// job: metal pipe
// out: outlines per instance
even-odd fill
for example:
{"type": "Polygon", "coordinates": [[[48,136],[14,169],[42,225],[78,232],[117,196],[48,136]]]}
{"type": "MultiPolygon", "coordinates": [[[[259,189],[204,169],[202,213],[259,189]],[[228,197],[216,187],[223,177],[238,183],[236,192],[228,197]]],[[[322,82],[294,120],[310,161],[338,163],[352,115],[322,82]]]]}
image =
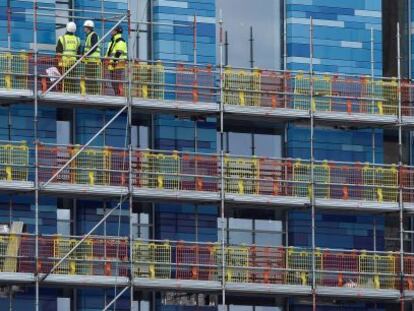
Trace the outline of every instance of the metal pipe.
{"type": "Polygon", "coordinates": [[[315,247],[316,249],[315,228],[316,224],[315,219],[316,215],[315,198],[314,199],[315,194],[314,187],[315,187],[314,174],[314,108],[314,96],[313,73],[313,19],[311,16],[310,19],[309,36],[310,52],[309,66],[310,78],[309,76],[310,82],[310,157],[311,179],[310,195],[311,213],[311,218],[312,260],[312,301],[313,311],[316,311],[316,257],[315,247]]]}
{"type": "Polygon", "coordinates": [[[11,50],[11,0],[8,0],[7,3],[7,34],[8,50],[11,50]]]}
{"type": "MultiPolygon", "coordinates": [[[[128,178],[129,218],[129,239],[130,243],[129,247],[130,269],[129,277],[130,285],[130,309],[133,310],[134,298],[133,275],[133,259],[132,261],[133,254],[132,250],[133,232],[133,186],[132,163],[132,153],[133,149],[132,142],[132,95],[131,91],[132,87],[132,64],[131,57],[132,53],[128,53],[128,67],[127,65],[128,73],[128,86],[127,99],[128,109],[127,124],[128,154],[128,178]]],[[[128,0],[128,42],[131,42],[132,35],[130,22],[131,16],[131,4],[130,0],[128,0]]]]}
{"type": "Polygon", "coordinates": [[[228,35],[228,31],[225,31],[224,33],[225,37],[224,46],[224,66],[228,66],[229,58],[229,46],[228,35]]]}
{"type": "Polygon", "coordinates": [[[250,47],[250,66],[253,70],[254,66],[254,43],[253,32],[253,28],[254,27],[250,26],[250,37],[249,41],[250,47]]]}
{"type": "Polygon", "coordinates": [[[121,198],[120,202],[114,207],[105,215],[102,218],[86,235],[84,235],[80,241],[76,243],[76,245],[64,256],[44,275],[39,278],[39,282],[43,282],[47,277],[57,269],[60,265],[64,261],[90,236],[116,209],[120,208],[125,200],[124,198],[121,198]]]}
{"type": "Polygon", "coordinates": [[[132,286],[127,285],[129,286],[127,286],[112,299],[105,307],[102,311],[110,310],[109,309],[126,291],[132,286]]]}
{"type": "Polygon", "coordinates": [[[90,140],[77,151],[75,155],[74,155],[56,172],[48,181],[43,184],[42,183],[42,188],[44,188],[60,174],[81,152],[97,137],[121,114],[129,107],[126,105],[110,120],[93,136],[90,140]]]}
{"type": "MultiPolygon", "coordinates": [[[[399,178],[399,214],[400,236],[400,282],[401,286],[400,290],[401,294],[400,299],[400,307],[402,311],[405,309],[404,302],[404,222],[404,212],[403,195],[401,181],[401,174],[398,174],[399,178]]],[[[402,149],[402,120],[401,107],[402,103],[401,88],[401,46],[400,25],[398,21],[397,26],[397,61],[398,83],[398,130],[399,162],[398,164],[399,168],[399,172],[401,172],[403,156],[402,149]]]]}
{"type": "Polygon", "coordinates": [[[225,225],[225,206],[224,202],[225,198],[225,189],[224,166],[224,158],[225,154],[224,149],[224,95],[223,90],[224,86],[223,81],[224,76],[223,67],[223,21],[222,12],[220,9],[219,18],[219,58],[220,80],[220,168],[220,185],[221,183],[220,192],[220,208],[221,230],[221,250],[222,254],[221,263],[222,267],[221,271],[222,275],[222,306],[224,311],[226,304],[226,286],[225,273],[226,269],[225,264],[225,225]]]}
{"type": "Polygon", "coordinates": [[[37,0],[34,0],[33,5],[33,20],[34,62],[34,83],[33,87],[34,97],[34,116],[33,120],[34,124],[34,131],[35,163],[35,178],[34,182],[35,204],[35,268],[35,282],[36,280],[35,289],[35,310],[39,311],[40,290],[39,269],[38,271],[39,263],[38,265],[39,259],[39,176],[38,147],[39,143],[38,138],[38,89],[37,91],[38,83],[38,67],[37,56],[38,50],[37,43],[37,0]]]}
{"type": "Polygon", "coordinates": [[[283,26],[284,24],[283,38],[284,42],[283,43],[283,50],[284,54],[283,56],[284,70],[287,70],[287,10],[286,1],[283,1],[283,7],[284,5],[283,12],[284,16],[283,17],[283,26]]]}
{"type": "MultiPolygon", "coordinates": [[[[65,78],[77,65],[81,63],[84,58],[88,55],[85,53],[62,75],[42,94],[43,96],[47,94],[49,92],[65,78]]],[[[91,47],[91,50],[99,46],[100,43],[120,24],[127,18],[127,15],[125,15],[105,34],[91,47]]]]}
{"type": "MultiPolygon", "coordinates": [[[[375,80],[374,73],[374,68],[375,64],[374,55],[374,31],[372,26],[370,30],[371,38],[371,42],[370,46],[371,54],[371,94],[373,95],[375,94],[374,85],[374,78],[375,80]]],[[[371,132],[372,138],[372,161],[374,164],[376,160],[376,156],[375,154],[376,150],[375,132],[375,128],[372,128],[371,132]]],[[[375,102],[374,98],[371,102],[372,110],[375,106],[375,102]]]]}
{"type": "Polygon", "coordinates": [[[193,60],[195,66],[197,63],[197,19],[196,14],[194,14],[193,25],[193,60]]]}

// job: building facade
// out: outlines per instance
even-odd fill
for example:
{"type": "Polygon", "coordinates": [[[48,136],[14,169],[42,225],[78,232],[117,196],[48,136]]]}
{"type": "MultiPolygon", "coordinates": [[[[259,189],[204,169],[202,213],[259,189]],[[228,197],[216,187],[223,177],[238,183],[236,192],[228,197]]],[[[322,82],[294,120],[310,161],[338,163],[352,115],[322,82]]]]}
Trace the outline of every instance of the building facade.
{"type": "MultiPolygon", "coordinates": [[[[267,0],[259,7],[246,0],[212,0],[100,1],[8,0],[0,4],[0,203],[0,302],[10,310],[90,311],[101,310],[179,311],[192,310],[300,311],[311,310],[394,310],[401,305],[409,311],[413,294],[414,262],[410,232],[414,189],[411,144],[413,85],[407,76],[384,78],[386,56],[397,54],[385,32],[390,19],[400,21],[402,46],[412,46],[412,3],[404,2],[408,10],[387,14],[382,0],[267,0]],[[102,37],[120,20],[129,53],[118,97],[113,90],[114,76],[105,58],[99,63],[100,75],[96,81],[88,80],[88,65],[82,60],[58,83],[46,70],[55,67],[62,75],[66,72],[55,53],[55,44],[67,21],[75,20],[79,37],[84,41],[83,21],[93,18],[96,32],[102,37]],[[97,82],[99,94],[89,94],[87,86],[97,82]]],[[[412,49],[402,50],[402,73],[411,71],[412,49]]],[[[109,35],[101,45],[102,56],[109,43],[109,35]]]]}

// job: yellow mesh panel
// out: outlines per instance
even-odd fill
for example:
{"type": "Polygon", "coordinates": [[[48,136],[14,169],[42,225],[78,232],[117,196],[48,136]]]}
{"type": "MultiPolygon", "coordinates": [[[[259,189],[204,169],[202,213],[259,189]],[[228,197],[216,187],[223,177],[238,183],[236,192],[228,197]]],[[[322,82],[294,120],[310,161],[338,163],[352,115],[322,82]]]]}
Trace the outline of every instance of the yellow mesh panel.
{"type": "Polygon", "coordinates": [[[0,236],[0,270],[1,272],[5,272],[6,271],[5,268],[6,255],[9,242],[9,237],[7,236],[0,236]]]}
{"type": "Polygon", "coordinates": [[[364,288],[387,289],[394,289],[396,284],[395,285],[396,277],[395,275],[396,271],[396,265],[395,258],[392,254],[388,255],[377,255],[362,253],[359,257],[359,267],[361,274],[358,280],[358,286],[364,288]]]}
{"type": "MultiPolygon", "coordinates": [[[[299,249],[289,248],[287,252],[287,269],[286,280],[287,284],[303,285],[304,286],[312,284],[312,250],[303,250],[299,249]]],[[[322,254],[319,250],[315,250],[315,266],[316,270],[321,270],[323,265],[322,254]]],[[[316,273],[318,279],[320,277],[318,273],[316,273]]]]}
{"type": "Polygon", "coordinates": [[[164,99],[165,72],[164,66],[159,61],[154,65],[143,62],[138,62],[133,65],[132,72],[132,96],[137,97],[143,98],[160,99],[164,99]]]}
{"type": "MultiPolygon", "coordinates": [[[[75,242],[69,238],[58,237],[53,240],[54,246],[53,252],[55,260],[54,264],[57,264],[72,248],[75,242]]],[[[72,255],[70,256],[57,267],[54,273],[59,274],[76,274],[76,262],[72,259],[72,255]]]]}
{"type": "Polygon", "coordinates": [[[224,103],[228,104],[244,106],[260,106],[261,97],[260,93],[261,87],[261,74],[260,70],[255,69],[251,72],[245,71],[232,70],[229,66],[224,71],[224,103]]]}
{"type": "Polygon", "coordinates": [[[372,167],[368,165],[365,165],[362,170],[364,190],[363,191],[364,195],[364,199],[371,201],[376,201],[381,202],[385,201],[392,202],[396,202],[398,197],[398,170],[394,167],[388,168],[376,167],[372,167]]]}
{"type": "Polygon", "coordinates": [[[0,177],[2,180],[17,181],[27,181],[28,179],[29,150],[29,149],[25,142],[23,142],[19,145],[11,144],[6,144],[0,145],[0,177]]]}
{"type": "Polygon", "coordinates": [[[167,243],[160,244],[137,241],[133,245],[133,259],[134,275],[135,277],[164,279],[171,278],[171,245],[167,243]]]}
{"type": "MultiPolygon", "coordinates": [[[[85,275],[93,275],[93,240],[90,239],[86,239],[82,244],[80,244],[78,248],[73,252],[75,253],[71,255],[71,257],[76,259],[76,274],[85,275]]],[[[73,241],[73,246],[79,241],[73,241]]]]}
{"type": "Polygon", "coordinates": [[[314,171],[315,191],[315,197],[329,199],[330,197],[330,168],[327,161],[325,161],[321,164],[315,164],[314,167],[314,171]]]}
{"type": "MultiPolygon", "coordinates": [[[[248,269],[249,265],[249,247],[242,247],[230,246],[224,248],[225,254],[225,278],[227,282],[240,283],[245,283],[249,281],[249,273],[248,269]]],[[[214,256],[217,267],[215,271],[214,280],[221,281],[223,272],[222,266],[223,262],[222,252],[222,248],[220,245],[216,245],[213,249],[214,256]]]]}
{"type": "Polygon", "coordinates": [[[4,52],[0,54],[0,88],[15,89],[28,89],[29,60],[28,54],[23,52],[21,53],[14,53],[4,52]]]}
{"type": "Polygon", "coordinates": [[[311,193],[310,176],[310,172],[311,168],[309,163],[304,163],[300,161],[298,161],[293,164],[293,195],[299,197],[305,197],[309,196],[309,198],[311,193]]]}
{"type": "Polygon", "coordinates": [[[151,188],[168,189],[176,190],[180,189],[180,182],[181,178],[180,176],[181,168],[180,161],[181,159],[177,151],[170,155],[166,154],[160,154],[148,152],[141,153],[141,178],[140,182],[142,186],[151,188]]]}
{"type": "Polygon", "coordinates": [[[313,76],[312,80],[313,84],[313,101],[311,104],[311,89],[310,76],[303,74],[299,74],[295,76],[294,99],[294,109],[309,110],[312,108],[313,111],[331,111],[331,107],[332,85],[332,79],[328,76],[321,77],[317,76],[313,76]]]}
{"type": "MultiPolygon", "coordinates": [[[[109,185],[111,176],[110,170],[111,168],[111,158],[112,154],[110,149],[86,149],[80,153],[71,164],[73,179],[75,183],[83,184],[96,185],[109,185]]],[[[72,156],[78,152],[79,148],[77,147],[72,149],[72,156]]]]}
{"type": "Polygon", "coordinates": [[[368,89],[369,95],[373,99],[371,107],[370,113],[374,113],[382,115],[396,115],[398,112],[398,84],[396,80],[389,81],[370,81],[368,85],[368,89]]]}
{"type": "Polygon", "coordinates": [[[239,158],[235,157],[226,156],[224,160],[225,170],[225,188],[226,192],[241,194],[258,194],[259,190],[259,163],[258,159],[239,158]]]}

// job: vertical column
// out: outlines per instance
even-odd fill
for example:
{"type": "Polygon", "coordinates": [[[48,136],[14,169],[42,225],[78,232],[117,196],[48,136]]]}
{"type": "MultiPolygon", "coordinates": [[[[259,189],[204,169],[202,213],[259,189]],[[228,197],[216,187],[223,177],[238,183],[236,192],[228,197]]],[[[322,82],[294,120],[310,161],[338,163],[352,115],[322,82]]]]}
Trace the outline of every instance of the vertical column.
{"type": "Polygon", "coordinates": [[[39,255],[39,196],[38,161],[38,96],[38,75],[37,60],[38,56],[37,43],[37,0],[34,0],[33,4],[34,6],[33,30],[34,52],[34,86],[33,90],[34,94],[34,130],[35,166],[35,178],[34,182],[35,198],[35,283],[35,310],[39,311],[39,273],[38,269],[39,255]]]}
{"type": "Polygon", "coordinates": [[[223,81],[224,77],[223,66],[223,22],[222,13],[220,10],[219,23],[219,68],[220,90],[220,185],[220,204],[221,226],[221,246],[222,260],[221,264],[222,284],[222,306],[224,311],[226,307],[226,293],[225,266],[226,262],[225,245],[225,230],[227,227],[225,221],[225,206],[224,202],[225,196],[225,187],[224,164],[224,158],[225,154],[224,147],[224,99],[223,88],[224,86],[223,81]]]}
{"type": "Polygon", "coordinates": [[[397,55],[398,89],[398,144],[399,160],[398,164],[399,170],[399,212],[400,234],[400,291],[401,289],[400,306],[401,310],[404,311],[405,308],[404,303],[404,222],[404,215],[403,196],[401,184],[401,177],[402,159],[403,161],[402,152],[402,113],[401,106],[402,102],[401,89],[401,46],[400,42],[401,38],[400,33],[400,25],[401,24],[397,23],[397,55]]]}
{"type": "Polygon", "coordinates": [[[311,214],[312,256],[312,302],[313,310],[316,311],[316,252],[315,223],[316,212],[315,201],[315,193],[314,189],[315,185],[314,176],[314,105],[314,94],[313,71],[313,17],[310,18],[309,37],[310,59],[309,64],[310,98],[310,170],[311,176],[310,185],[310,196],[311,214]]]}
{"type": "MultiPolygon", "coordinates": [[[[373,99],[371,103],[372,110],[375,105],[374,95],[373,95],[375,91],[374,82],[375,77],[374,71],[375,67],[374,40],[374,32],[373,27],[371,27],[370,32],[370,39],[371,65],[371,92],[373,99]]],[[[376,161],[376,154],[375,156],[376,148],[375,128],[374,127],[371,129],[372,141],[372,162],[375,163],[376,161]]]]}
{"type": "Polygon", "coordinates": [[[128,40],[127,77],[128,81],[127,100],[128,110],[127,123],[127,129],[128,157],[128,184],[129,206],[129,247],[130,269],[129,278],[130,276],[130,310],[133,310],[134,298],[133,273],[134,269],[133,268],[132,254],[133,255],[132,249],[133,241],[133,226],[132,222],[133,210],[133,187],[132,164],[132,99],[132,95],[131,91],[132,85],[132,50],[130,46],[130,42],[132,42],[131,21],[131,13],[130,0],[128,0],[128,40]]]}

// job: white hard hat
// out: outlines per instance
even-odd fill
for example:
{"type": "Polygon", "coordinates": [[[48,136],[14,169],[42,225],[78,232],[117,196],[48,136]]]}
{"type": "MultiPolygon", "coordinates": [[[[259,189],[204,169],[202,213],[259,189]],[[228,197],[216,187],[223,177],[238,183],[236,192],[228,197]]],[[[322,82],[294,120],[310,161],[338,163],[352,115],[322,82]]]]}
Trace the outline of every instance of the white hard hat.
{"type": "Polygon", "coordinates": [[[96,27],[94,25],[94,22],[91,20],[86,20],[83,25],[84,27],[88,27],[92,28],[96,27]]]}
{"type": "Polygon", "coordinates": [[[73,22],[69,22],[66,24],[66,28],[67,32],[74,33],[76,32],[76,28],[77,28],[75,23],[73,22]]]}

